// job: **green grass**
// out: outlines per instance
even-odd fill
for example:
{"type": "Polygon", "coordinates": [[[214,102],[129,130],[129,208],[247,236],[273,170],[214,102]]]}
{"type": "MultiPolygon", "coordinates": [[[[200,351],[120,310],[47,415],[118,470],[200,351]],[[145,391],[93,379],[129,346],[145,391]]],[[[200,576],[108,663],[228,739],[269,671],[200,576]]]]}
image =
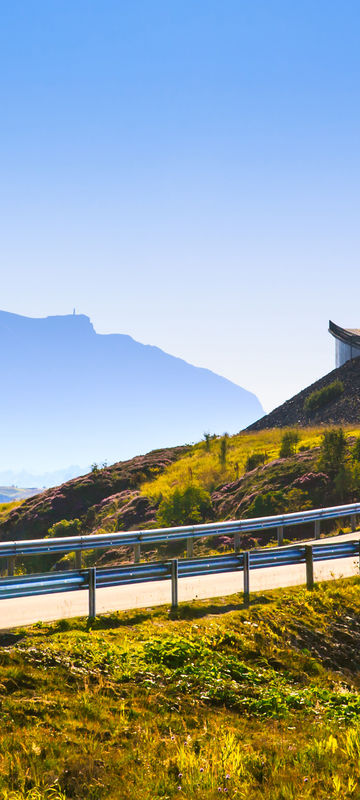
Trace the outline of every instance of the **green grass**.
{"type": "MultiPolygon", "coordinates": [[[[269,462],[279,457],[281,442],[284,430],[278,428],[259,432],[244,432],[228,438],[228,450],[226,466],[222,467],[220,461],[220,438],[212,439],[210,443],[210,450],[207,450],[205,441],[195,444],[190,451],[166,468],[164,472],[151,481],[147,481],[142,484],[141,492],[151,499],[157,500],[161,497],[167,497],[177,488],[183,490],[191,483],[198,485],[211,492],[219,485],[235,480],[237,476],[244,474],[246,461],[251,454],[266,452],[269,462]]],[[[319,446],[324,431],[323,427],[298,428],[299,440],[297,448],[313,448],[319,446]]],[[[347,436],[360,436],[360,430],[349,427],[344,429],[347,436]]]]}
{"type": "Polygon", "coordinates": [[[15,800],[115,799],[170,800],[174,797],[211,799],[222,795],[239,800],[286,800],[302,798],[360,798],[360,705],[358,672],[360,665],[360,578],[321,584],[311,593],[300,587],[255,596],[250,609],[243,608],[241,595],[183,605],[174,614],[165,608],[101,616],[90,625],[84,620],[39,625],[0,637],[0,695],[2,722],[0,733],[0,797],[15,800]]]}

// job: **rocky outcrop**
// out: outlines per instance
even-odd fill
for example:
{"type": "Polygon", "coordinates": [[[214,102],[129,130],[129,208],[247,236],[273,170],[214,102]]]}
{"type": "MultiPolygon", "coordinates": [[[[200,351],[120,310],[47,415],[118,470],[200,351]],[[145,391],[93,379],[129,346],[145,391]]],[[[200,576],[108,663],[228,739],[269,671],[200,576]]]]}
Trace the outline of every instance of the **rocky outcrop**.
{"type": "Polygon", "coordinates": [[[332,371],[314,383],[256,422],[248,426],[247,430],[257,431],[279,427],[281,428],[324,424],[328,425],[355,424],[360,424],[360,357],[347,362],[342,366],[332,371]],[[337,380],[341,381],[345,390],[338,396],[316,410],[306,412],[304,405],[307,398],[315,391],[320,390],[337,380]]]}

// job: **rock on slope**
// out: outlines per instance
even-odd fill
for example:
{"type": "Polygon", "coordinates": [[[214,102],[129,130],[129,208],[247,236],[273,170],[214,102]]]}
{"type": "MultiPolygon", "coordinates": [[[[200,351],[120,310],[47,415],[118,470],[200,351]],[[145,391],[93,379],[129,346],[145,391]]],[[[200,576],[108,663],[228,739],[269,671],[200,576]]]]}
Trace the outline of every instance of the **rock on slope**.
{"type": "Polygon", "coordinates": [[[324,424],[332,425],[349,424],[358,424],[360,420],[360,356],[332,371],[302,391],[268,414],[249,426],[247,430],[257,431],[279,427],[304,426],[324,424]],[[310,413],[304,410],[304,403],[307,397],[313,392],[323,388],[336,380],[341,380],[344,386],[344,392],[339,396],[317,410],[310,413]]]}

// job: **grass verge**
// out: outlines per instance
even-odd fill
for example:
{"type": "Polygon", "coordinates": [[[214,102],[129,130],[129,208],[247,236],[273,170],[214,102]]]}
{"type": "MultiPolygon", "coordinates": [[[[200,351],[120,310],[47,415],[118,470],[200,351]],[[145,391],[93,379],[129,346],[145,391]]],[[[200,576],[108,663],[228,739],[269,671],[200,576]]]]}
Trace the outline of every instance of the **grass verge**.
{"type": "Polygon", "coordinates": [[[213,798],[223,795],[231,798],[285,800],[301,798],[360,798],[360,698],[358,694],[360,659],[360,579],[323,583],[309,594],[302,587],[257,595],[250,609],[243,608],[241,595],[180,606],[175,614],[164,608],[101,616],[90,625],[84,620],[66,621],[21,630],[0,636],[0,695],[2,724],[0,732],[0,796],[7,800],[65,800],[69,798],[167,800],[174,798],[213,798]]]}

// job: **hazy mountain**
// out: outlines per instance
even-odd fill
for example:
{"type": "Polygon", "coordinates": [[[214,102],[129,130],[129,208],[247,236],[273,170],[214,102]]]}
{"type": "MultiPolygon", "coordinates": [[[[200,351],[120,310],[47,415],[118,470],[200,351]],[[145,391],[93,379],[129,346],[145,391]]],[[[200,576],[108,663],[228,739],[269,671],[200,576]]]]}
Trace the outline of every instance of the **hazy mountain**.
{"type": "Polygon", "coordinates": [[[0,485],[0,503],[6,503],[14,501],[23,500],[31,497],[37,494],[43,490],[34,487],[32,488],[17,488],[13,486],[4,486],[0,485]]]}
{"type": "Polygon", "coordinates": [[[3,379],[0,404],[2,421],[0,466],[4,469],[42,472],[56,469],[62,463],[90,463],[106,460],[112,462],[155,448],[198,440],[205,431],[220,433],[239,431],[261,416],[264,411],[255,395],[208,370],[195,367],[154,347],[141,344],[126,335],[100,335],[95,332],[89,318],[84,315],[57,316],[35,319],[0,311],[0,336],[3,379]]]}
{"type": "Polygon", "coordinates": [[[71,479],[90,472],[90,465],[83,467],[72,465],[71,467],[40,473],[32,473],[26,470],[17,471],[7,470],[0,471],[0,488],[7,487],[13,488],[24,487],[52,487],[57,486],[71,479]]]}

